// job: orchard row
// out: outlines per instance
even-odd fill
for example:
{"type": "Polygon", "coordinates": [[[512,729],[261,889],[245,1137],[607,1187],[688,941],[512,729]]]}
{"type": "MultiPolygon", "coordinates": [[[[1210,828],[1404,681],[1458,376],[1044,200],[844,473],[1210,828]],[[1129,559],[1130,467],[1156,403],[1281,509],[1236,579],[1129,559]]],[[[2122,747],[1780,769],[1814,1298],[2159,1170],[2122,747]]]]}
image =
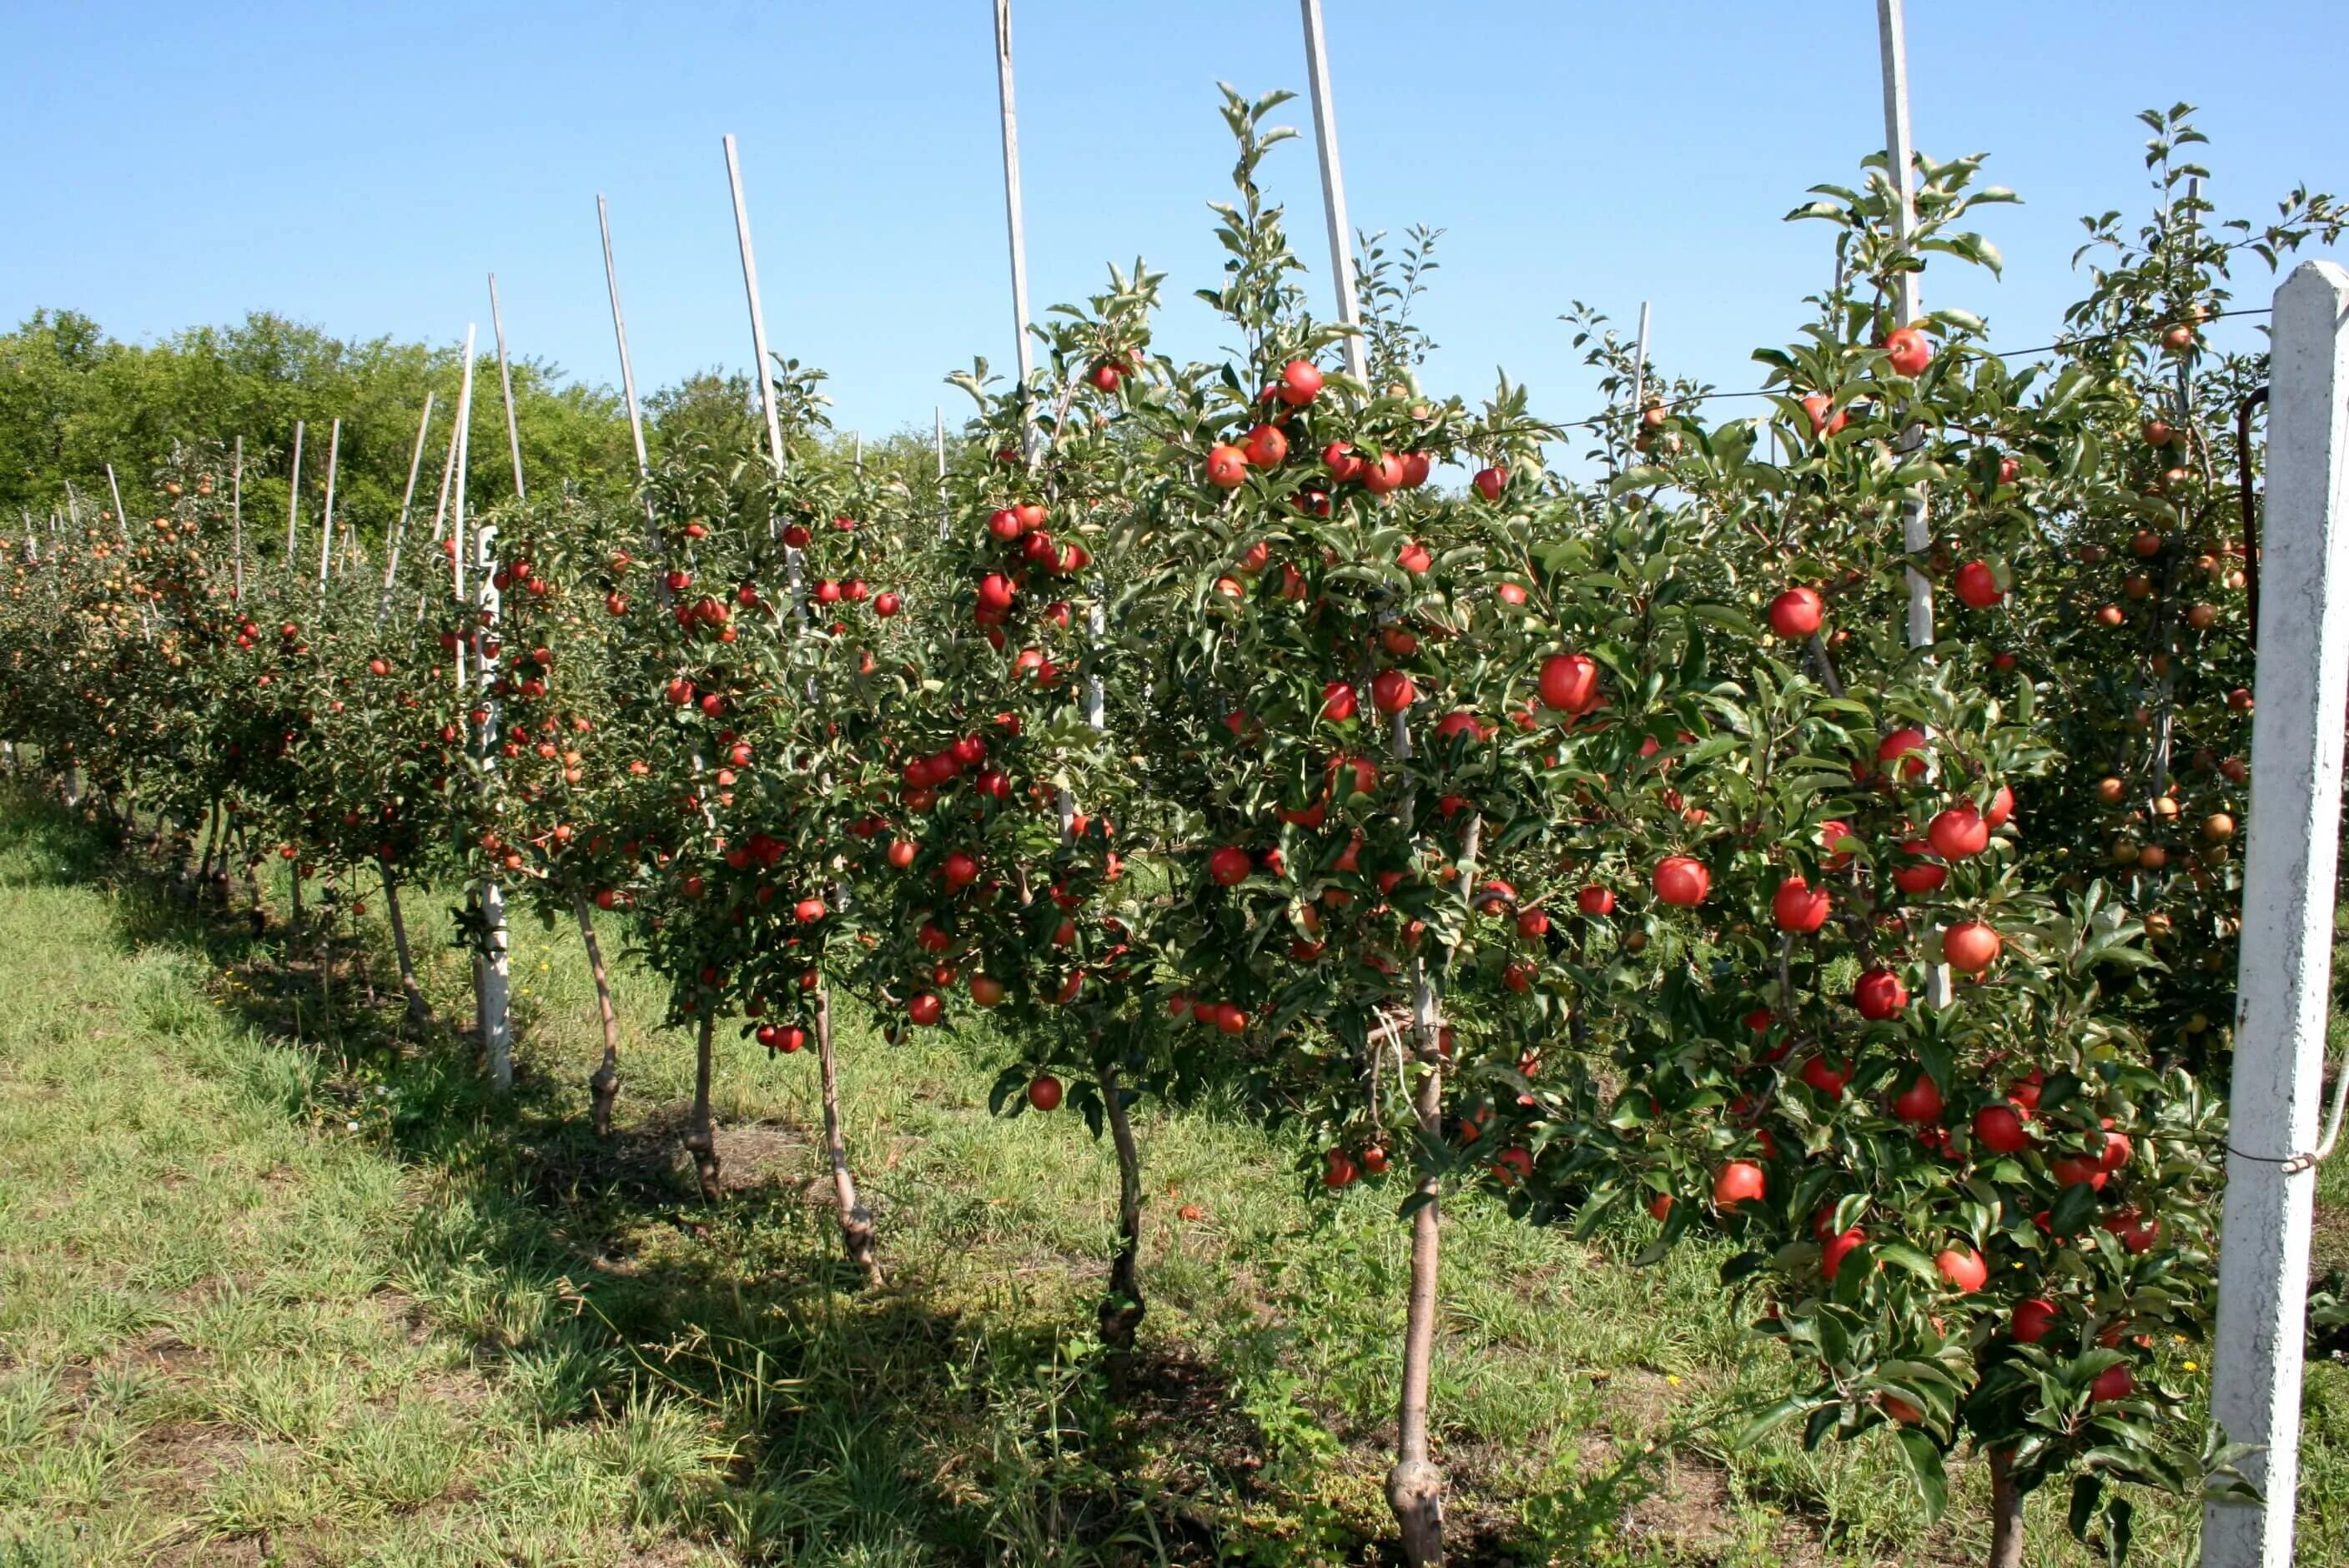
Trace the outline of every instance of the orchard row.
{"type": "MultiPolygon", "coordinates": [[[[1892,284],[1930,253],[1977,259],[1975,160],[1920,165],[1921,230],[1896,240],[1881,171],[1805,211],[1836,228],[1838,266],[1797,343],[1765,352],[1767,413],[1713,423],[1699,388],[1664,379],[1594,325],[1591,356],[1619,400],[1579,431],[1540,421],[1508,382],[1478,407],[1422,387],[1420,337],[1373,313],[1367,380],[1333,369],[1338,332],[1306,311],[1278,208],[1255,183],[1273,105],[1232,102],[1241,153],[1216,302],[1247,351],[1229,364],[1177,364],[1151,347],[1160,278],[1138,270],[1038,332],[1045,363],[1024,387],[960,377],[978,406],[935,474],[849,459],[805,395],[786,397],[782,450],[701,450],[647,475],[640,511],[509,501],[416,549],[398,581],[315,580],[244,554],[218,454],[186,449],[140,493],[140,522],[11,541],[0,731],[58,777],[204,833],[207,875],[278,855],[358,892],[464,881],[482,963],[502,941],[484,889],[548,912],[626,940],[663,979],[701,1070],[688,1145],[717,1192],[709,1097],[721,1033],[818,1058],[845,1248],[878,1280],[886,1249],[856,1194],[829,1020],[843,990],[900,1031],[951,1028],[996,1071],[1002,1114],[1079,1112],[1119,1150],[1123,1236],[1101,1322],[1112,1355],[1130,1347],[1144,1310],[1138,1099],[1224,1095],[1309,1134],[1305,1192],[1385,1181],[1414,1233],[1393,1503],[1414,1561],[1441,1536],[1426,1400],[1444,1197],[1482,1186],[1528,1222],[1627,1235],[1651,1257],[1699,1230],[1739,1243],[1723,1283],[1786,1350],[1795,1394],[1757,1418],[1818,1441],[1888,1429],[1930,1500],[1962,1442],[1989,1459],[2004,1541],[2037,1485],[2089,1477],[2076,1527],[2110,1532],[2130,1486],[2194,1487],[2201,1465],[2163,1348],[2208,1331],[2234,934],[2251,662],[2226,433],[2261,366],[2202,346],[2239,245],[2178,199],[2112,255],[2052,360],[2011,364],[1962,310],[1893,320],[1892,284]],[[1551,467],[1558,444],[1588,433],[1592,480],[1551,467]],[[1922,508],[1930,545],[1903,548],[1903,512],[1922,508]]],[[[621,1068],[608,1005],[595,1117],[606,1127],[621,1068]]]]}

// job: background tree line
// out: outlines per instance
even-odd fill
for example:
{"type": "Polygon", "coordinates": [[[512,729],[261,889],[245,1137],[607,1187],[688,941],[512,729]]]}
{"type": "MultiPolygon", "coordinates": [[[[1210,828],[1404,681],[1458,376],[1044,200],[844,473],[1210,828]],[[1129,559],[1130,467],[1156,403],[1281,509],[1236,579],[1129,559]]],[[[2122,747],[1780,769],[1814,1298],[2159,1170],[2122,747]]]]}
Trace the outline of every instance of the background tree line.
{"type": "MultiPolygon", "coordinates": [[[[343,420],[335,501],[338,524],[366,541],[381,540],[397,513],[427,390],[436,401],[418,490],[419,513],[430,512],[440,480],[463,366],[460,346],[344,338],[269,312],[252,312],[241,324],[190,327],[149,346],[122,342],[77,311],[40,309],[0,339],[0,517],[41,519],[67,511],[69,482],[84,503],[104,508],[104,466],[112,463],[127,487],[183,443],[244,441],[244,500],[252,547],[263,557],[282,550],[282,531],[269,525],[285,515],[295,421],[305,421],[301,513],[308,527],[323,513],[330,422],[343,420]]],[[[571,381],[554,362],[524,356],[512,360],[512,374],[526,481],[557,483],[602,500],[626,496],[635,489],[635,463],[625,407],[615,388],[571,381]]],[[[733,451],[755,448],[761,429],[748,376],[709,369],[650,394],[646,402],[647,439],[656,464],[671,449],[700,444],[733,451]]],[[[477,360],[467,488],[476,505],[507,499],[513,488],[493,347],[477,360]]],[[[885,444],[908,468],[926,458],[926,442],[904,434],[885,444]]]]}

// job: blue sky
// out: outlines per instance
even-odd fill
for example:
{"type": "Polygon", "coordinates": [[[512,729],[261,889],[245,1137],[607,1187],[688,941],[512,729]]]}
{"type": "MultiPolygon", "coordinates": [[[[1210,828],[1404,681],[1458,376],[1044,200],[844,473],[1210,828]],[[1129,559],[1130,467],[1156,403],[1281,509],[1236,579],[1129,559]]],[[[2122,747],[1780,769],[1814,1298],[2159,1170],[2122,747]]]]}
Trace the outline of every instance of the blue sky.
{"type": "MultiPolygon", "coordinates": [[[[483,273],[498,272],[511,342],[585,380],[617,383],[595,228],[594,196],[608,195],[640,386],[750,357],[719,136],[739,136],[774,346],[830,371],[842,426],[876,432],[928,422],[947,369],[1010,355],[988,0],[673,5],[69,5],[18,0],[8,26],[16,69],[0,118],[11,232],[0,240],[0,318],[67,305],[133,339],[268,307],[340,333],[453,340],[487,311],[483,273]]],[[[1628,324],[1651,299],[1663,368],[1746,387],[1753,346],[1785,340],[1826,273],[1827,231],[1780,222],[1815,181],[1846,181],[1882,138],[1873,5],[1691,3],[1670,7],[1561,0],[1325,0],[1350,199],[1358,227],[1445,229],[1426,324],[1441,345],[1429,385],[1478,396],[1504,365],[1555,418],[1588,412],[1588,379],[1557,315],[1579,297],[1628,324]]],[[[2198,104],[2223,211],[2261,214],[2293,182],[2349,191],[2349,108],[2336,49],[2296,43],[2338,32],[2316,3],[1912,0],[1909,20],[1917,142],[1937,157],[1980,150],[2028,205],[1985,214],[2009,273],[1929,281],[1927,299],[1987,314],[2002,345],[2040,344],[2079,284],[2069,270],[2081,213],[2147,205],[2137,108],[2198,104]]],[[[1225,193],[1230,156],[1215,108],[1219,78],[1252,92],[1304,86],[1297,6],[1287,0],[1014,0],[1031,290],[1037,307],[1095,289],[1107,262],[1142,256],[1172,273],[1162,343],[1202,356],[1221,340],[1188,290],[1216,280],[1206,201],[1225,193]]],[[[1268,179],[1318,275],[1322,217],[1309,139],[1277,151],[1268,179]]]]}

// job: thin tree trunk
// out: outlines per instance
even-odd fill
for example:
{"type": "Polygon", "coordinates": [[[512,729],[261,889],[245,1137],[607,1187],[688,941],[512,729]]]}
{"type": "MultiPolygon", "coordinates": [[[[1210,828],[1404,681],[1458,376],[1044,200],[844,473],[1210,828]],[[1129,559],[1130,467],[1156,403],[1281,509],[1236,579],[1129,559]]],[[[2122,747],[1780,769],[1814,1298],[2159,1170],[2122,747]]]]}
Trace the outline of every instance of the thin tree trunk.
{"type": "MultiPolygon", "coordinates": [[[[1430,1458],[1428,1429],[1429,1394],[1436,1325],[1440,1252],[1439,1179],[1431,1174],[1422,1180],[1417,1191],[1424,1201],[1413,1216],[1409,1291],[1396,1460],[1387,1478],[1387,1497],[1401,1532],[1404,1560],[1414,1568],[1431,1568],[1443,1563],[1443,1474],[1430,1458]]],[[[1441,1129],[1441,1060],[1431,1046],[1421,1052],[1424,1075],[1413,1104],[1422,1130],[1433,1137],[1441,1129]]]]}
{"type": "Polygon", "coordinates": [[[392,934],[402,990],[406,997],[408,1016],[419,1025],[428,1023],[431,1016],[430,1008],[422,993],[414,969],[411,950],[399,902],[396,878],[389,861],[379,857],[378,864],[385,893],[387,919],[392,934]]]}
{"type": "Polygon", "coordinates": [[[1991,1450],[1987,1455],[1992,1481],[1993,1535],[1989,1568],[2023,1568],[2023,1497],[2012,1480],[2013,1450],[2002,1449],[1991,1450]]]}
{"type": "Polygon", "coordinates": [[[587,899],[574,879],[568,885],[595,989],[605,1047],[603,1058],[589,1081],[593,1130],[598,1138],[608,1137],[618,1086],[618,1037],[616,1011],[605,969],[587,899]]]}
{"type": "Polygon", "coordinates": [[[721,1194],[721,1166],[715,1146],[710,1099],[713,1053],[714,1010],[705,1007],[700,1018],[698,1036],[695,1097],[683,1142],[695,1161],[699,1186],[705,1200],[715,1202],[721,1194]]]}
{"type": "Polygon", "coordinates": [[[1140,1161],[1115,1064],[1102,1067],[1099,1077],[1117,1161],[1120,1188],[1118,1251],[1112,1259],[1108,1287],[1098,1311],[1101,1337],[1114,1357],[1121,1360],[1133,1350],[1137,1327],[1147,1311],[1139,1281],[1139,1257],[1142,1242],[1143,1191],[1140,1161]]]}
{"type": "Polygon", "coordinates": [[[870,1286],[877,1288],[885,1283],[877,1256],[874,1228],[869,1213],[862,1203],[848,1162],[839,1109],[836,1063],[831,1024],[828,987],[818,988],[816,1030],[825,1141],[844,1247],[849,1258],[864,1271],[870,1286]]]}
{"type": "MultiPolygon", "coordinates": [[[[1416,1189],[1420,1206],[1413,1212],[1402,1381],[1399,1409],[1396,1460],[1387,1478],[1387,1497],[1399,1526],[1405,1562],[1413,1568],[1435,1568],[1444,1562],[1443,1524],[1444,1475],[1431,1457],[1428,1426],[1429,1395],[1437,1323],[1441,1241],[1440,1178],[1430,1172],[1416,1189]]],[[[1433,1142],[1442,1131],[1442,1024],[1435,987],[1422,959],[1412,965],[1413,1041],[1424,1074],[1413,1103],[1422,1134],[1433,1142]]],[[[1458,888],[1464,905],[1470,903],[1484,825],[1479,815],[1469,820],[1459,861],[1458,888]]]]}

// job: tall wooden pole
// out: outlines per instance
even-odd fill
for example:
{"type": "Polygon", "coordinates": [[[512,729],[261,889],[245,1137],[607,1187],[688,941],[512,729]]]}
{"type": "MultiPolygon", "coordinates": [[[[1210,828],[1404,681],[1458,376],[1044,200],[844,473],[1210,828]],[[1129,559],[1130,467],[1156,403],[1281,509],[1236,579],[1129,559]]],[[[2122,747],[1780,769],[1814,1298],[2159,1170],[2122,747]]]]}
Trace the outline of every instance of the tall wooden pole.
{"type": "Polygon", "coordinates": [[[935,442],[936,462],[939,500],[939,536],[942,541],[950,535],[950,511],[945,484],[947,469],[947,464],[942,410],[934,406],[935,442]]]}
{"type": "Polygon", "coordinates": [[[488,280],[494,337],[497,352],[506,426],[508,435],[516,500],[526,499],[516,410],[512,389],[509,362],[494,273],[490,273],[488,280]]]}
{"type": "Polygon", "coordinates": [[[2240,1468],[2259,1494],[2256,1501],[2215,1497],[2206,1503],[2201,1560],[2207,1568],[2286,1568],[2292,1563],[2308,1281],[2329,1001],[2343,770],[2342,712],[2349,697],[2349,273],[2330,263],[2302,262],[2274,294],[2262,577],[2278,587],[2261,601],[2237,1007],[2210,1415],[2229,1441],[2251,1446],[2240,1468]]]}
{"type": "Polygon", "coordinates": [[[434,390],[428,388],[419,421],[384,577],[377,620],[378,626],[387,614],[401,556],[405,533],[419,474],[421,456],[424,449],[434,404],[434,390]]]}
{"type": "Polygon", "coordinates": [[[784,462],[779,412],[773,394],[771,369],[751,236],[740,174],[736,139],[729,133],[722,139],[738,235],[738,241],[752,333],[755,360],[753,379],[765,417],[771,467],[780,475],[784,462]]]}
{"type": "Polygon", "coordinates": [[[1030,398],[1029,383],[1034,370],[1030,336],[1013,65],[1010,0],[996,0],[994,8],[1002,156],[1016,353],[1024,410],[1030,398]]]}
{"type": "Polygon", "coordinates": [[[327,587],[334,537],[334,510],[338,463],[340,419],[333,419],[330,430],[330,453],[325,500],[318,581],[322,598],[327,587]]]}
{"type": "Polygon", "coordinates": [[[1341,325],[1352,328],[1343,342],[1347,373],[1359,382],[1368,382],[1367,350],[1362,336],[1350,246],[1350,235],[1328,63],[1320,0],[1300,0],[1307,56],[1308,76],[1328,227],[1337,319],[1341,325]]]}
{"type": "Polygon", "coordinates": [[[285,571],[293,572],[297,532],[299,490],[305,421],[296,418],[289,481],[289,503],[286,537],[283,560],[285,571]]]}

